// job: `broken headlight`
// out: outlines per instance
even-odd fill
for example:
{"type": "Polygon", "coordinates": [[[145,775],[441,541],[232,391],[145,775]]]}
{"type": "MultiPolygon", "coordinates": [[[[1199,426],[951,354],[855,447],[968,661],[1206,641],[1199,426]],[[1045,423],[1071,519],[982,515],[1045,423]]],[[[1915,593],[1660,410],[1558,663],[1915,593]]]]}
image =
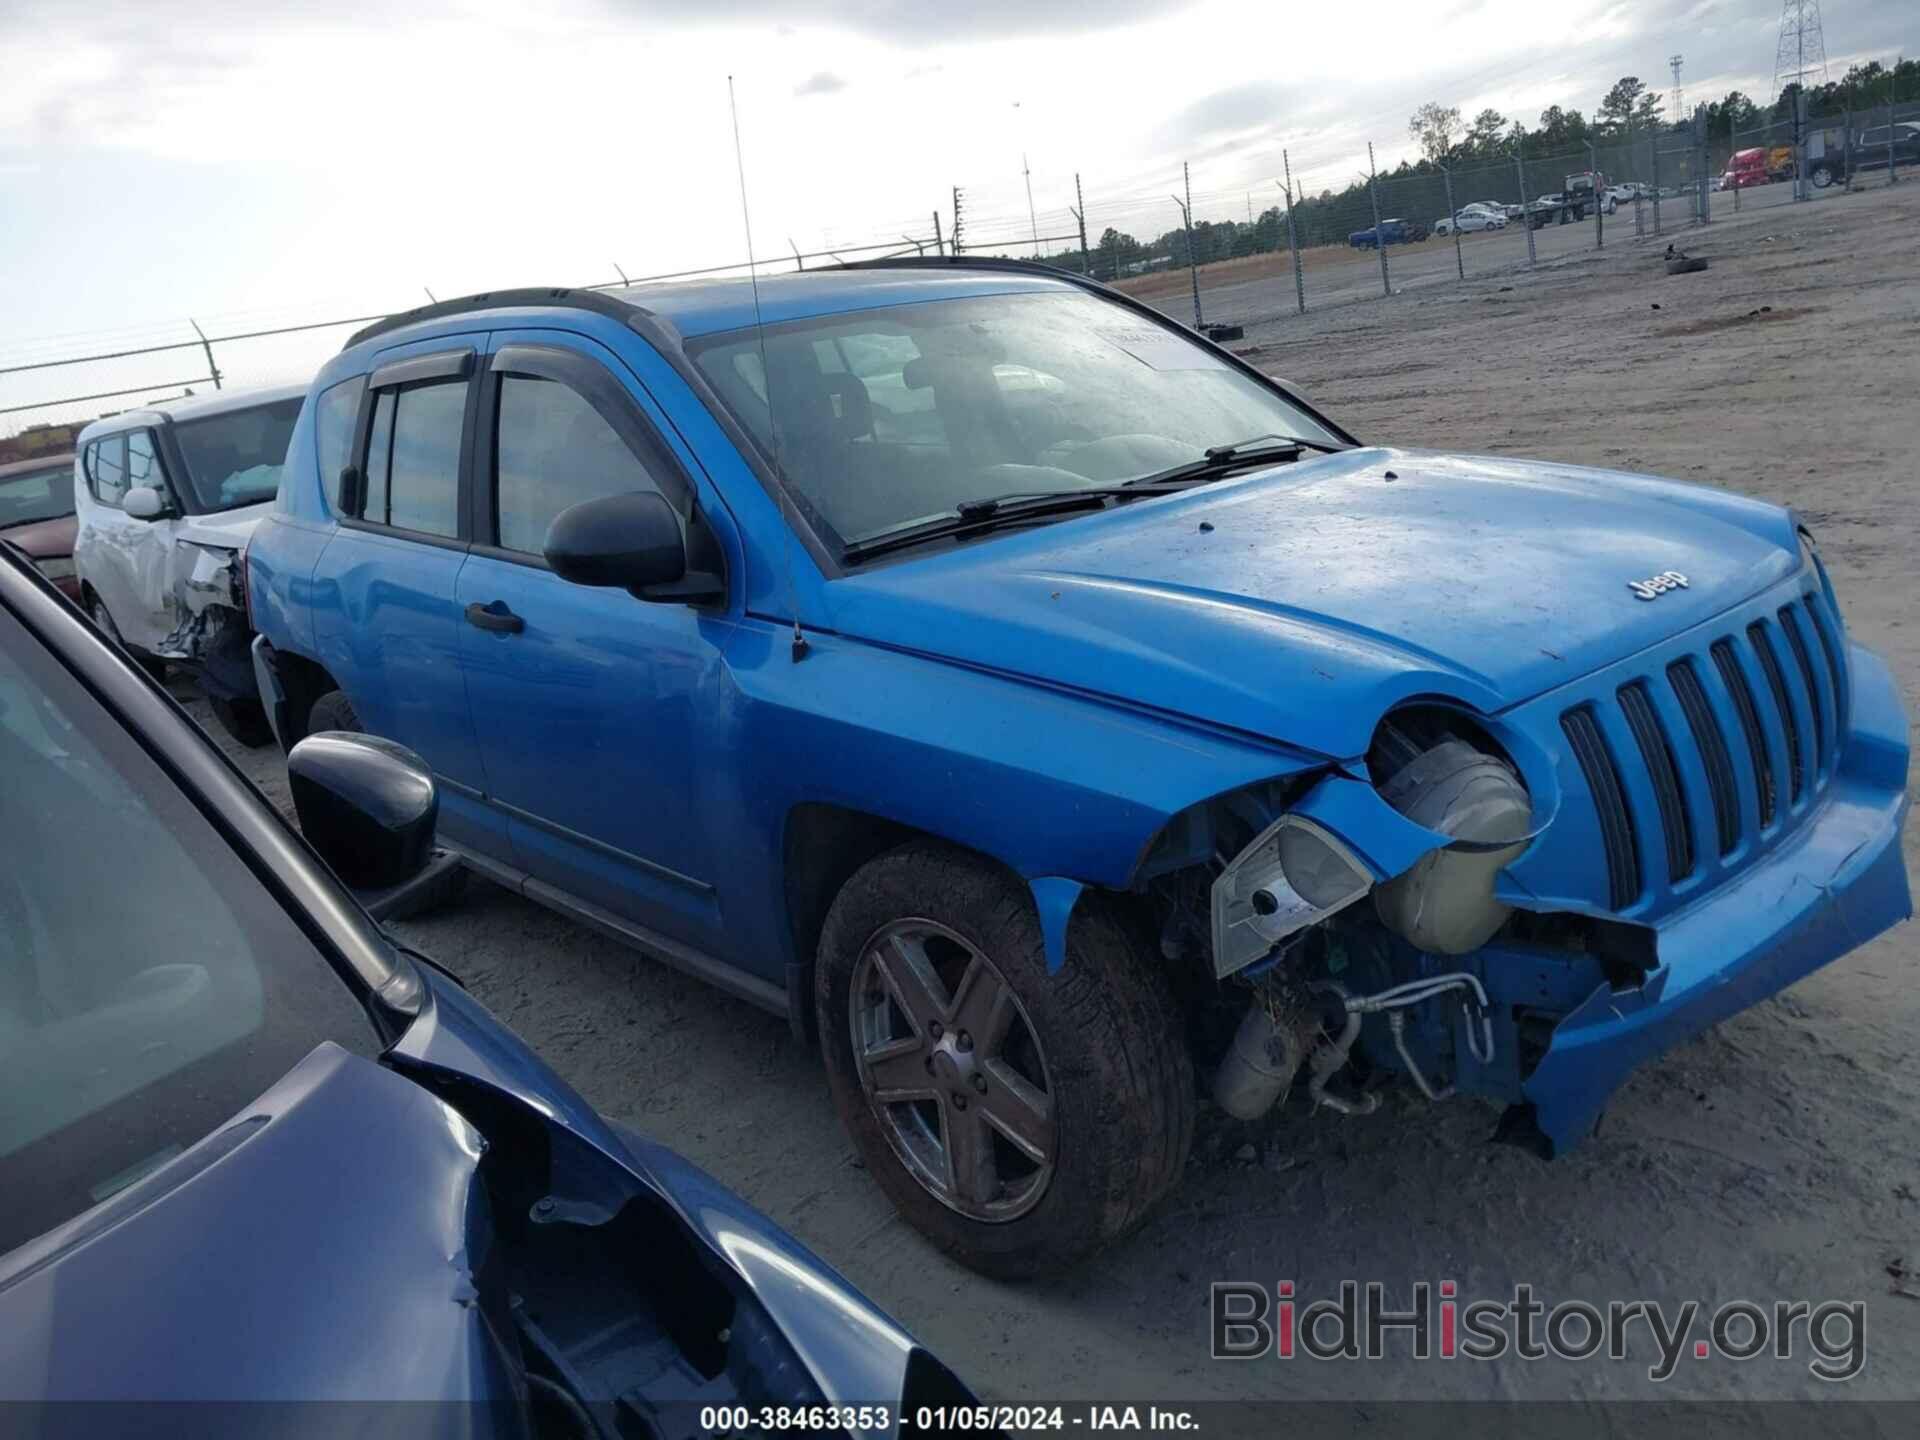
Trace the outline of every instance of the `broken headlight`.
{"type": "Polygon", "coordinates": [[[1310,819],[1284,814],[1246,847],[1215,880],[1212,889],[1212,939],[1216,975],[1224,977],[1266,957],[1281,940],[1364,897],[1373,885],[1372,876],[1358,858],[1337,838],[1310,819]]]}

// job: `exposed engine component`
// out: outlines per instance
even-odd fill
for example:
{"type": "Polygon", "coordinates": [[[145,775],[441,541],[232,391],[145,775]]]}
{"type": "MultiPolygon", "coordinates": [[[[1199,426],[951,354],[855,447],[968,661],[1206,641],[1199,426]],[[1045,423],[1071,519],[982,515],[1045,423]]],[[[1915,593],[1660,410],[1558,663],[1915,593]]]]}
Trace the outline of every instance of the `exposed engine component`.
{"type": "Polygon", "coordinates": [[[1374,907],[1384,925],[1424,952],[1453,955],[1469,953],[1487,942],[1506,920],[1511,909],[1494,898],[1493,887],[1498,872],[1521,853],[1530,837],[1532,803],[1516,771],[1506,760],[1455,734],[1441,734],[1425,743],[1390,720],[1382,725],[1373,762],[1390,773],[1375,776],[1381,797],[1409,820],[1455,839],[1451,845],[1423,856],[1411,869],[1374,889],[1374,907]]]}
{"type": "Polygon", "coordinates": [[[1311,1054],[1309,1092],[1316,1109],[1323,1105],[1343,1114],[1371,1114],[1380,1106],[1378,1093],[1368,1092],[1355,1101],[1330,1093],[1327,1088],[1332,1077],[1346,1065],[1360,1033],[1362,1021],[1360,1012],[1350,1008],[1350,997],[1344,987],[1333,981],[1321,981],[1312,987],[1316,993],[1326,993],[1337,997],[1346,1011],[1346,1020],[1338,1037],[1324,1040],[1311,1054]]]}
{"type": "Polygon", "coordinates": [[[1212,948],[1216,976],[1228,976],[1267,956],[1281,940],[1363,898],[1373,881],[1364,864],[1339,840],[1310,819],[1287,813],[1275,821],[1225,867],[1211,890],[1212,948]]]}
{"type": "Polygon", "coordinates": [[[1320,1031],[1316,1009],[1285,993],[1262,990],[1248,1010],[1214,1077],[1213,1099],[1225,1112],[1241,1120],[1253,1120],[1265,1113],[1286,1094],[1320,1031]]]}

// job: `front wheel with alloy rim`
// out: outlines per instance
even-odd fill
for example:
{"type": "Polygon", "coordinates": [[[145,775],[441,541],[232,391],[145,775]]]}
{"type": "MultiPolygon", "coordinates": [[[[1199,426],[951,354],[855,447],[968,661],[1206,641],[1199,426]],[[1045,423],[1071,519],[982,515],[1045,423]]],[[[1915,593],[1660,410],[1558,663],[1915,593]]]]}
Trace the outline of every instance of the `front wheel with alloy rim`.
{"type": "Polygon", "coordinates": [[[822,932],[815,977],[816,1016],[834,1102],[867,1167],[909,1221],[941,1248],[976,1270],[1011,1280],[1066,1267],[1131,1230],[1178,1181],[1191,1144],[1195,1107],[1193,1070],[1176,1001],[1157,958],[1110,899],[1088,891],[1074,912],[1062,971],[1048,974],[1040,925],[1029,889],[1016,876],[968,852],[926,841],[888,852],[854,874],[835,899],[822,932]]]}

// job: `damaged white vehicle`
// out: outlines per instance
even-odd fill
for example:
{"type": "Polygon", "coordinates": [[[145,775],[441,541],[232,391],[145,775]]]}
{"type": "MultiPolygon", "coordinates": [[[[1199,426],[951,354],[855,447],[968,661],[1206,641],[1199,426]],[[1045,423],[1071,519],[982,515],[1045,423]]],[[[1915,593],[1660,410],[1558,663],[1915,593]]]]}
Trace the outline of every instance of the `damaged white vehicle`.
{"type": "Polygon", "coordinates": [[[158,674],[174,663],[194,672],[218,720],[242,744],[261,745],[271,738],[253,678],[242,554],[257,522],[274,504],[291,436],[307,387],[284,386],[189,397],[131,410],[92,423],[77,440],[75,563],[83,605],[99,627],[158,674]]]}

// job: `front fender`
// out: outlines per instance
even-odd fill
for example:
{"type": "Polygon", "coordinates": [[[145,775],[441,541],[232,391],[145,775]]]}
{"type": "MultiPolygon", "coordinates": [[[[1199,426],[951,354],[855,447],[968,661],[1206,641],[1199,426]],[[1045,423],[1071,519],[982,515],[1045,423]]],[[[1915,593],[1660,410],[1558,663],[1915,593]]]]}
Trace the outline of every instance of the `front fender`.
{"type": "Polygon", "coordinates": [[[733,831],[777,848],[785,816],[800,803],[830,804],[907,825],[997,858],[1024,877],[1059,875],[1110,888],[1125,888],[1146,845],[1173,814],[1213,795],[1327,765],[1324,757],[1068,693],[826,635],[811,636],[807,658],[794,664],[787,633],[742,626],[728,646],[729,669],[741,692],[732,708],[739,729],[722,739],[738,784],[722,801],[735,808],[733,831]]]}

